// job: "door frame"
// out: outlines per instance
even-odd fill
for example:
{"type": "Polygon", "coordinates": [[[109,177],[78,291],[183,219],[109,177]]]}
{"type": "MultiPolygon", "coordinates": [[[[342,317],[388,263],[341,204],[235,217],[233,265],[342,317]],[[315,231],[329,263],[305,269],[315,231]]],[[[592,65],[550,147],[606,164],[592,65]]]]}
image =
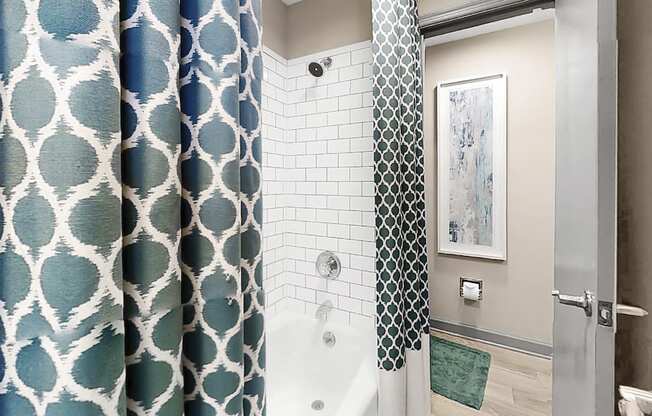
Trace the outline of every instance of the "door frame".
{"type": "Polygon", "coordinates": [[[420,18],[421,33],[426,38],[438,36],[450,40],[467,28],[498,26],[505,19],[521,15],[525,20],[534,10],[555,7],[556,68],[555,127],[556,132],[555,249],[555,288],[566,294],[577,295],[588,289],[595,295],[592,317],[588,318],[579,309],[555,303],[555,317],[553,325],[553,416],[613,416],[615,396],[615,340],[617,196],[618,47],[617,36],[617,0],[484,0],[456,9],[420,18]],[[612,327],[598,324],[598,300],[614,307],[611,317],[612,327]]]}

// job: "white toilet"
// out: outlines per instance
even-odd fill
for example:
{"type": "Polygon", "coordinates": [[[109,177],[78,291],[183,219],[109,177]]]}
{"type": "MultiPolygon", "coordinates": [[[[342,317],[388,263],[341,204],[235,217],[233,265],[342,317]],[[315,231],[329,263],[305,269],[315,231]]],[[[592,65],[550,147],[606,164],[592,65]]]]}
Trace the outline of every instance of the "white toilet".
{"type": "Polygon", "coordinates": [[[641,416],[652,415],[652,392],[621,385],[619,389],[622,399],[619,403],[620,412],[622,416],[641,416]]]}
{"type": "MultiPolygon", "coordinates": [[[[622,399],[619,403],[619,408],[621,416],[641,416],[652,415],[652,392],[625,386],[620,386],[619,391],[622,399]]],[[[619,315],[626,315],[640,317],[644,317],[648,315],[648,312],[644,309],[637,307],[626,305],[618,304],[616,310],[619,315]]]]}

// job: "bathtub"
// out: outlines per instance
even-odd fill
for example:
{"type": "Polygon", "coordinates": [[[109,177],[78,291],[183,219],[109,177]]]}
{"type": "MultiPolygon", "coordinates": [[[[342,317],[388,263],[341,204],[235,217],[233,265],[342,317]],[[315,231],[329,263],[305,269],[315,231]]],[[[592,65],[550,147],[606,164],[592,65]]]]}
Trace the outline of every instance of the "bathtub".
{"type": "Polygon", "coordinates": [[[267,416],[376,416],[377,386],[375,334],[373,327],[367,328],[352,327],[334,322],[321,323],[311,316],[288,313],[281,313],[267,319],[267,416]],[[336,340],[334,346],[327,346],[323,339],[325,331],[333,332],[336,340]]]}

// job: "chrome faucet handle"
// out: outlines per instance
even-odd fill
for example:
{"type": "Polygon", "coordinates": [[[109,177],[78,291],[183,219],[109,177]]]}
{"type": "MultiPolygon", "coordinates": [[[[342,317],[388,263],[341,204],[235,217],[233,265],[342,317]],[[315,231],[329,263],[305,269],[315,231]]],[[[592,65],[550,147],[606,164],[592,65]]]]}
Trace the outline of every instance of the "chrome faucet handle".
{"type": "Polygon", "coordinates": [[[316,270],[319,276],[329,279],[336,279],[340,275],[341,269],[341,264],[339,258],[333,253],[329,251],[323,251],[318,257],[315,263],[316,270]]]}
{"type": "Polygon", "coordinates": [[[328,299],[322,303],[317,309],[315,314],[315,318],[320,321],[325,322],[327,322],[330,311],[334,309],[333,303],[329,300],[328,299]]]}
{"type": "Polygon", "coordinates": [[[581,308],[585,311],[586,316],[588,317],[592,316],[593,309],[594,295],[590,291],[586,290],[583,295],[579,296],[567,295],[561,294],[559,290],[552,290],[552,296],[557,298],[561,304],[573,306],[581,308]]]}

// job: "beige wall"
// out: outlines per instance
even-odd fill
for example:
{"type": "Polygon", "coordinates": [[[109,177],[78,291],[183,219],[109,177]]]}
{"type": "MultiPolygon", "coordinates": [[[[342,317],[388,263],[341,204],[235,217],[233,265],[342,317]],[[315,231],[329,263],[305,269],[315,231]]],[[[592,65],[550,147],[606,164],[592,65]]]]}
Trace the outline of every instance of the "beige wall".
{"type": "Polygon", "coordinates": [[[371,40],[371,0],[305,0],[288,7],[287,44],[288,54],[286,58],[290,59],[325,50],[340,47],[367,40],[371,40]]]}
{"type": "Polygon", "coordinates": [[[264,25],[263,44],[287,59],[291,59],[326,50],[350,45],[354,43],[371,40],[372,36],[371,17],[371,0],[305,0],[288,7],[279,0],[263,0],[263,20],[264,25]]]}
{"type": "MultiPolygon", "coordinates": [[[[619,152],[619,242],[618,281],[620,302],[640,306],[652,311],[652,118],[652,47],[652,5],[649,0],[619,0],[619,7],[619,152]]],[[[652,317],[643,318],[621,317],[618,321],[617,346],[617,384],[626,384],[652,391],[652,317]]]]}
{"type": "Polygon", "coordinates": [[[287,58],[287,35],[288,19],[287,6],[280,0],[262,0],[263,14],[263,44],[282,56],[287,58]]]}
{"type": "MultiPolygon", "coordinates": [[[[286,6],[279,0],[263,0],[264,26],[264,44],[284,57],[290,59],[325,50],[348,45],[358,42],[372,39],[371,0],[304,0],[291,6],[286,6]]],[[[476,0],[420,0],[419,5],[419,11],[421,15],[444,11],[460,7],[478,1],[476,0]]]]}
{"type": "Polygon", "coordinates": [[[541,23],[510,29],[428,48],[426,52],[424,125],[426,136],[426,165],[429,271],[431,303],[431,317],[547,344],[552,344],[552,302],[550,296],[553,282],[554,252],[554,27],[552,20],[541,23]],[[507,169],[508,189],[507,193],[508,253],[506,262],[489,261],[437,254],[436,231],[436,154],[434,88],[438,81],[475,76],[506,71],[508,88],[507,169]],[[476,304],[467,304],[457,295],[460,276],[480,278],[485,282],[484,300],[476,304]]]}

